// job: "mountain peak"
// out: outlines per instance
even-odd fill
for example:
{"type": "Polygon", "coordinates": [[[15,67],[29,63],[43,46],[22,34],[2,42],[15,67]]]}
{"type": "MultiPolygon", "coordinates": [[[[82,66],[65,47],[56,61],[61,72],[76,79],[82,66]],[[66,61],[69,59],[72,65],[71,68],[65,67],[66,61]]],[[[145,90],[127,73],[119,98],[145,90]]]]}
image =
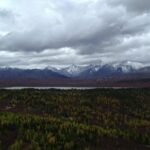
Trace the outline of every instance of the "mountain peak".
{"type": "MultiPolygon", "coordinates": [[[[150,72],[149,65],[144,64],[140,62],[130,61],[123,61],[121,62],[117,62],[109,63],[105,64],[101,62],[98,64],[83,65],[79,65],[71,64],[71,65],[67,67],[59,68],[49,66],[43,69],[36,69],[38,70],[42,72],[42,71],[46,72],[46,71],[50,73],[50,71],[67,77],[78,77],[80,78],[83,74],[85,78],[87,76],[92,76],[96,75],[97,77],[106,76],[117,75],[117,74],[120,75],[132,73],[146,72],[150,72]]],[[[26,69],[8,68],[2,67],[1,69],[0,67],[0,71],[3,72],[8,70],[9,71],[18,71],[18,72],[26,70],[31,71],[31,70],[34,71],[34,69],[26,69]]]]}
{"type": "Polygon", "coordinates": [[[56,72],[58,71],[58,68],[50,66],[45,67],[46,70],[50,70],[56,72]]]}
{"type": "Polygon", "coordinates": [[[69,69],[75,70],[79,68],[80,67],[74,64],[72,64],[67,68],[71,68],[69,69]]]}
{"type": "Polygon", "coordinates": [[[60,71],[64,74],[68,76],[74,76],[78,75],[81,70],[80,71],[81,67],[74,64],[71,65],[65,68],[62,68],[60,71]]]}

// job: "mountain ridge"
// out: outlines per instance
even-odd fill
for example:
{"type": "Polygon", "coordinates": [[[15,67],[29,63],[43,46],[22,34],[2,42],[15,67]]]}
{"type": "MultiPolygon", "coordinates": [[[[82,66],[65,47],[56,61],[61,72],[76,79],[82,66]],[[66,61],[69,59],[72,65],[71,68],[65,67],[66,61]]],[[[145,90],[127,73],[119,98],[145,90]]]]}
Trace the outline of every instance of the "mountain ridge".
{"type": "Polygon", "coordinates": [[[14,68],[8,67],[4,68],[0,68],[0,78],[3,79],[12,79],[23,78],[48,79],[52,78],[67,79],[65,78],[72,79],[100,79],[114,77],[120,77],[132,75],[132,76],[136,76],[139,74],[144,76],[144,74],[150,74],[150,65],[145,65],[141,63],[137,62],[132,62],[126,61],[128,62],[123,61],[125,62],[115,63],[117,62],[105,64],[101,63],[100,64],[80,65],[75,65],[73,64],[67,67],[65,67],[57,69],[56,67],[52,67],[50,66],[43,69],[32,69],[14,68]]]}
{"type": "Polygon", "coordinates": [[[98,64],[83,65],[85,66],[78,65],[74,65],[74,64],[64,68],[54,70],[57,72],[68,77],[73,77],[71,78],[78,77],[88,77],[93,75],[94,78],[94,75],[98,76],[99,74],[99,77],[106,76],[126,74],[133,73],[146,72],[150,72],[150,65],[145,65],[141,63],[137,62],[133,62],[129,61],[125,62],[124,60],[124,62],[116,63],[117,62],[105,64],[102,63],[98,64]]]}

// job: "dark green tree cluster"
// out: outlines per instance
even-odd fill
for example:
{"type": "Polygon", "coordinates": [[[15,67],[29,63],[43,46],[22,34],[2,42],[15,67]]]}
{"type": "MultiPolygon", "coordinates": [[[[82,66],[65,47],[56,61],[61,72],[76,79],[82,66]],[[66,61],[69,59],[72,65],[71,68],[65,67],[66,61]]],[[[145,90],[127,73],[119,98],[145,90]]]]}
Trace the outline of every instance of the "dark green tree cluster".
{"type": "Polygon", "coordinates": [[[42,90],[26,89],[24,90],[0,90],[0,149],[20,150],[22,149],[41,150],[39,149],[48,150],[67,149],[96,150],[103,149],[101,150],[122,149],[149,149],[150,141],[150,89],[117,89],[119,90],[107,89],[81,90],[42,90]]]}

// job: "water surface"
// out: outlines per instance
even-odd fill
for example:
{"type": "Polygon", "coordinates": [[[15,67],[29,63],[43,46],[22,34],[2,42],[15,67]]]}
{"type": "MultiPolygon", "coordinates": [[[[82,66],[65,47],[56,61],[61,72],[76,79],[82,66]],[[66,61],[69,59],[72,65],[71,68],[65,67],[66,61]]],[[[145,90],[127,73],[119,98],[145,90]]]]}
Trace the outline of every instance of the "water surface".
{"type": "Polygon", "coordinates": [[[95,89],[104,89],[102,88],[107,89],[111,89],[109,88],[114,89],[124,89],[129,87],[6,87],[4,88],[0,88],[3,89],[14,90],[29,89],[42,89],[40,90],[49,89],[59,89],[66,90],[75,89],[80,90],[95,89]]]}

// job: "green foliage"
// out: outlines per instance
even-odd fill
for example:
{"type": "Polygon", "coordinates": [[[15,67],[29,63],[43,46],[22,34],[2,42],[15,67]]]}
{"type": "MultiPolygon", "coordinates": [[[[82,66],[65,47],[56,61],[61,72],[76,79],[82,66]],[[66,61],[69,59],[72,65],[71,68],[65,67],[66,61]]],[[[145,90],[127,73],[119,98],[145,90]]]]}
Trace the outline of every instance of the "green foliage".
{"type": "Polygon", "coordinates": [[[91,90],[29,90],[0,90],[0,149],[20,150],[24,148],[31,150],[48,150],[46,149],[54,150],[69,149],[67,150],[80,149],[91,150],[103,149],[101,150],[110,149],[121,149],[122,146],[125,149],[132,148],[137,149],[148,148],[144,145],[150,145],[150,98],[150,89],[129,89],[115,90],[111,89],[91,90]],[[143,147],[138,146],[143,144],[143,147]]]}
{"type": "Polygon", "coordinates": [[[12,150],[20,150],[22,148],[22,144],[23,144],[21,140],[16,140],[14,144],[11,145],[9,149],[12,150]]]}

